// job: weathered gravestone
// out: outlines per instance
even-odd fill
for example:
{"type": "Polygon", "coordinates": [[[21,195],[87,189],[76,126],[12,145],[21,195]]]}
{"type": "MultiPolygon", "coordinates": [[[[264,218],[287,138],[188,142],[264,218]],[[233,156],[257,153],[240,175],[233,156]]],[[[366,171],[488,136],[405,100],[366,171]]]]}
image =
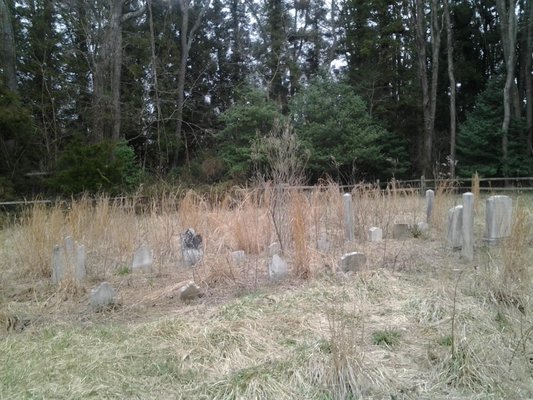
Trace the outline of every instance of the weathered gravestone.
{"type": "Polygon", "coordinates": [[[62,280],[65,274],[66,270],[66,260],[63,247],[58,245],[56,245],[53,250],[52,257],[52,283],[57,284],[62,280]]]}
{"type": "Polygon", "coordinates": [[[332,247],[332,243],[329,234],[326,232],[322,232],[319,237],[317,241],[317,248],[319,252],[325,253],[329,252],[332,247]]]}
{"type": "Polygon", "coordinates": [[[198,234],[192,228],[188,228],[182,237],[182,253],[183,259],[185,266],[193,266],[202,260],[203,256],[203,252],[201,247],[202,243],[202,236],[198,234]]]}
{"type": "Polygon", "coordinates": [[[86,276],[86,253],[85,246],[77,244],[71,236],[67,236],[64,240],[64,246],[58,245],[54,246],[52,257],[52,281],[55,285],[59,283],[68,276],[73,277],[79,284],[86,276]]]}
{"type": "Polygon", "coordinates": [[[409,224],[403,223],[398,223],[393,225],[392,231],[392,235],[393,239],[407,239],[412,237],[413,236],[409,226],[409,224]]]}
{"type": "Polygon", "coordinates": [[[485,240],[489,243],[495,243],[502,239],[510,236],[512,228],[512,200],[510,197],[502,195],[490,196],[486,201],[486,217],[485,240]]]}
{"type": "Polygon", "coordinates": [[[366,265],[367,259],[365,255],[361,253],[357,252],[354,252],[345,254],[341,258],[341,267],[342,271],[347,272],[356,272],[362,269],[366,265]]]}
{"type": "Polygon", "coordinates": [[[116,293],[114,289],[106,282],[102,282],[97,288],[92,290],[90,301],[91,307],[96,311],[100,311],[106,308],[113,307],[116,303],[116,293]]]}
{"type": "Polygon", "coordinates": [[[381,241],[383,236],[383,232],[381,228],[377,227],[373,227],[369,229],[368,234],[368,240],[371,242],[379,242],[381,241]]]}
{"type": "Polygon", "coordinates": [[[239,250],[237,251],[233,251],[230,256],[233,264],[238,265],[242,264],[246,262],[246,254],[244,250],[239,250]]]}
{"type": "Polygon", "coordinates": [[[463,218],[463,205],[458,205],[448,210],[448,222],[447,237],[447,241],[449,245],[452,249],[461,249],[463,242],[462,226],[463,218]]]}
{"type": "Polygon", "coordinates": [[[201,292],[201,288],[193,282],[191,281],[185,286],[180,289],[180,294],[179,296],[181,301],[188,302],[194,300],[203,296],[203,293],[201,292]]]}
{"type": "Polygon", "coordinates": [[[132,271],[137,271],[150,272],[152,268],[153,260],[152,254],[150,249],[145,245],[141,245],[134,254],[132,265],[132,271]]]}
{"type": "Polygon", "coordinates": [[[464,259],[468,261],[472,261],[474,256],[474,193],[468,192],[463,194],[462,226],[462,244],[461,255],[464,259]]]}
{"type": "Polygon", "coordinates": [[[343,196],[344,211],[344,215],[345,235],[347,241],[355,241],[355,232],[354,219],[352,199],[352,195],[349,193],[345,193],[343,196]]]}
{"type": "Polygon", "coordinates": [[[270,281],[278,281],[284,279],[288,274],[288,267],[286,261],[282,259],[279,255],[275,254],[271,258],[268,268],[268,273],[270,281]]]}
{"type": "Polygon", "coordinates": [[[425,194],[426,202],[426,222],[427,224],[431,224],[431,219],[434,206],[434,204],[435,194],[433,190],[427,190],[425,194]]]}

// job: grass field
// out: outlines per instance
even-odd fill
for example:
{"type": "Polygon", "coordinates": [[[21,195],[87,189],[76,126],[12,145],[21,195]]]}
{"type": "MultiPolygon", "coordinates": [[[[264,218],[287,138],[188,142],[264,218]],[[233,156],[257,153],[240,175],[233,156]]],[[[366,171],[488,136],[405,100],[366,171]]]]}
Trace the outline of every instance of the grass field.
{"type": "Polygon", "coordinates": [[[467,263],[445,245],[446,210],[462,200],[444,187],[437,191],[432,229],[404,240],[389,239],[393,223],[416,223],[425,219],[425,200],[412,191],[393,188],[382,192],[366,186],[353,191],[357,241],[344,242],[342,195],[334,184],[313,192],[235,191],[230,195],[210,201],[191,192],[184,196],[164,195],[145,206],[141,214],[135,201],[115,203],[106,198],[77,200],[68,206],[35,207],[0,231],[0,399],[39,398],[45,399],[108,398],[177,399],[533,399],[533,242],[531,220],[533,208],[530,197],[515,196],[513,235],[499,246],[487,247],[481,240],[484,227],[484,201],[476,202],[476,249],[474,262],[467,263]],[[87,246],[88,278],[82,285],[67,281],[58,286],[50,284],[52,247],[68,234],[87,246]],[[179,301],[179,289],[193,277],[192,270],[181,266],[180,235],[190,226],[203,235],[205,256],[193,275],[206,295],[190,304],[179,301]],[[267,278],[268,244],[280,240],[292,272],[288,279],[273,285],[267,278]],[[95,313],[89,306],[89,291],[105,279],[118,291],[121,305],[113,309],[95,313]],[[155,252],[153,273],[132,273],[129,268],[135,248],[145,243],[155,252]],[[368,264],[361,272],[346,274],[338,270],[339,257],[350,250],[366,253],[368,264]],[[370,226],[383,227],[385,240],[374,244],[363,240],[370,226]],[[248,258],[243,265],[231,265],[230,251],[244,249],[248,258]],[[317,243],[325,234],[332,245],[327,251],[317,251],[317,243]]]}

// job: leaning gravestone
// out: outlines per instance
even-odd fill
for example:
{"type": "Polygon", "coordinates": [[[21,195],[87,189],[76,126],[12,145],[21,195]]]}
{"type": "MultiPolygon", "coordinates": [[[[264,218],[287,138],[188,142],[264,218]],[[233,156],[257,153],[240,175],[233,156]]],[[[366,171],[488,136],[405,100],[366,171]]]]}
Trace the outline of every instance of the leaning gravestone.
{"type": "Polygon", "coordinates": [[[512,200],[510,197],[502,195],[490,196],[486,201],[486,219],[485,240],[490,243],[495,243],[502,239],[510,236],[512,227],[512,200]]]}
{"type": "Polygon", "coordinates": [[[351,252],[353,253],[348,253],[341,257],[341,265],[342,271],[347,272],[356,272],[360,270],[366,265],[367,259],[365,255],[361,253],[355,252],[351,252]]]}
{"type": "Polygon", "coordinates": [[[91,307],[96,311],[100,311],[108,307],[114,306],[116,303],[116,294],[114,289],[106,282],[102,282],[97,288],[92,290],[90,301],[91,307]]]}
{"type": "Polygon", "coordinates": [[[181,301],[188,302],[194,300],[200,297],[203,295],[201,291],[200,287],[193,282],[191,281],[185,286],[180,289],[180,294],[179,296],[181,301]]]}
{"type": "Polygon", "coordinates": [[[268,273],[270,281],[278,281],[284,278],[288,275],[288,267],[286,261],[282,259],[279,255],[275,254],[271,258],[268,268],[268,273]]]}
{"type": "Polygon", "coordinates": [[[349,193],[345,193],[343,196],[344,211],[344,215],[345,235],[347,241],[355,241],[355,236],[354,217],[353,212],[352,195],[349,193]]]}
{"type": "Polygon", "coordinates": [[[448,210],[448,222],[447,237],[447,241],[449,245],[452,249],[460,249],[463,244],[462,226],[463,218],[463,205],[458,205],[448,210]]]}
{"type": "Polygon", "coordinates": [[[371,242],[380,242],[382,239],[383,233],[381,228],[377,227],[373,227],[369,229],[368,234],[368,240],[371,242]]]}
{"type": "Polygon", "coordinates": [[[141,245],[134,254],[132,266],[132,271],[137,271],[150,272],[152,268],[153,261],[152,254],[149,248],[145,245],[141,245]]]}
{"type": "Polygon", "coordinates": [[[198,234],[192,228],[188,228],[182,237],[182,254],[184,263],[187,267],[195,265],[201,261],[203,257],[203,252],[201,247],[202,243],[202,236],[198,234]]]}

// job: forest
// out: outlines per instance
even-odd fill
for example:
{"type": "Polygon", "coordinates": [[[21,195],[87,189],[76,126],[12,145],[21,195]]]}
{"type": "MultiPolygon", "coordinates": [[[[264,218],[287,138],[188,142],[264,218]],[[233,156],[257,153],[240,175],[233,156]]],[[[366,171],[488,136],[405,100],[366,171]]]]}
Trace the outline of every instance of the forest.
{"type": "Polygon", "coordinates": [[[303,182],[312,184],[328,178],[343,183],[416,177],[439,178],[470,177],[476,170],[483,177],[516,177],[533,175],[533,2],[524,0],[127,0],[0,0],[0,201],[38,194],[76,194],[84,192],[123,193],[162,181],[187,185],[248,184],[264,171],[273,147],[301,165],[303,182]]]}

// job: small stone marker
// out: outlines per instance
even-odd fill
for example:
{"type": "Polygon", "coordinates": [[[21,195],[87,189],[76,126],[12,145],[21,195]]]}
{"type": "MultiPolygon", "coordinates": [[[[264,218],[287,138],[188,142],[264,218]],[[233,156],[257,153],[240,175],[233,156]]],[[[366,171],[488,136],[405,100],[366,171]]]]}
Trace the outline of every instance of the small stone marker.
{"type": "Polygon", "coordinates": [[[381,228],[377,227],[373,227],[369,229],[368,234],[368,240],[371,242],[379,242],[381,241],[383,236],[383,232],[381,228]]]}
{"type": "Polygon", "coordinates": [[[64,240],[64,247],[66,252],[66,256],[68,257],[70,261],[74,259],[75,246],[75,242],[72,236],[66,236],[64,240]]]}
{"type": "Polygon", "coordinates": [[[102,282],[97,288],[92,290],[90,302],[91,307],[96,311],[99,311],[116,304],[116,294],[114,289],[106,282],[102,282]]]}
{"type": "Polygon", "coordinates": [[[201,248],[202,240],[202,236],[198,234],[192,228],[188,228],[182,237],[182,254],[184,263],[187,267],[195,265],[201,261],[203,257],[203,252],[201,248]]]}
{"type": "Polygon", "coordinates": [[[329,252],[332,246],[329,236],[326,232],[322,232],[317,242],[317,248],[319,252],[325,253],[329,252]]]}
{"type": "Polygon", "coordinates": [[[63,246],[56,245],[53,250],[52,257],[52,283],[57,284],[62,280],[65,274],[66,270],[66,261],[63,246]]]}
{"type": "Polygon", "coordinates": [[[231,259],[233,264],[239,265],[245,263],[246,259],[246,254],[244,250],[239,250],[231,253],[231,259]]]}
{"type": "Polygon", "coordinates": [[[342,271],[347,272],[356,272],[360,270],[366,265],[367,259],[365,255],[361,253],[355,252],[345,254],[341,258],[341,265],[342,271]]]}
{"type": "Polygon", "coordinates": [[[272,281],[278,281],[284,278],[288,275],[288,267],[286,261],[282,259],[278,254],[274,254],[269,264],[268,269],[269,279],[272,281]]]}
{"type": "Polygon", "coordinates": [[[193,282],[191,280],[187,285],[181,288],[179,296],[181,301],[187,302],[191,301],[203,296],[203,294],[200,287],[193,282]]]}
{"type": "Polygon", "coordinates": [[[137,271],[150,272],[152,268],[153,260],[152,254],[150,249],[145,245],[141,245],[134,254],[132,266],[132,271],[137,271]]]}
{"type": "Polygon", "coordinates": [[[426,220],[427,224],[431,224],[432,211],[433,211],[434,204],[435,194],[433,190],[427,190],[425,194],[426,202],[426,220]]]}
{"type": "Polygon", "coordinates": [[[409,226],[409,224],[403,223],[398,223],[393,225],[392,234],[393,239],[407,239],[412,237],[413,236],[409,226]]]}
{"type": "Polygon", "coordinates": [[[429,224],[426,222],[418,222],[416,225],[416,229],[419,234],[423,233],[429,230],[429,224]]]}
{"type": "Polygon", "coordinates": [[[512,200],[510,197],[502,195],[490,196],[486,201],[486,219],[485,240],[490,243],[494,243],[511,235],[512,223],[512,200]]]}
{"type": "Polygon", "coordinates": [[[355,241],[355,235],[354,218],[353,211],[352,196],[350,193],[346,193],[343,195],[344,211],[344,215],[345,235],[347,241],[355,241]]]}
{"type": "Polygon", "coordinates": [[[273,242],[268,248],[268,253],[270,257],[274,256],[275,255],[279,255],[281,252],[281,248],[280,243],[276,242],[273,242]]]}
{"type": "Polygon", "coordinates": [[[462,244],[461,255],[465,260],[469,261],[473,261],[474,253],[474,193],[468,192],[463,194],[462,226],[462,244]]]}
{"type": "Polygon", "coordinates": [[[462,225],[463,221],[463,205],[458,205],[448,210],[448,220],[447,241],[450,246],[454,249],[459,249],[462,247],[463,243],[462,225]]]}

